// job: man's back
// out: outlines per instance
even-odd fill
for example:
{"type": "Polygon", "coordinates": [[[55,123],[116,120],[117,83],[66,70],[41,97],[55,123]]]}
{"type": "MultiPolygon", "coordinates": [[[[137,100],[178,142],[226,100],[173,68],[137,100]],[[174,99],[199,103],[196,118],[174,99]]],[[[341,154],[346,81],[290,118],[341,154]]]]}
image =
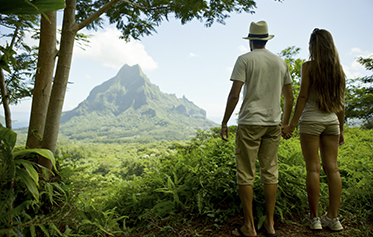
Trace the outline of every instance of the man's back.
{"type": "Polygon", "coordinates": [[[292,83],[287,64],[278,56],[265,49],[254,49],[252,52],[242,55],[238,58],[234,69],[232,73],[231,80],[235,81],[235,80],[244,82],[243,101],[239,115],[238,124],[274,126],[279,124],[281,120],[281,95],[282,87],[286,84],[292,83]]]}
{"type": "Polygon", "coordinates": [[[253,215],[252,201],[254,192],[253,187],[255,179],[256,165],[256,159],[259,158],[261,174],[261,179],[264,184],[264,190],[266,205],[266,218],[263,225],[267,235],[277,236],[274,226],[274,215],[278,178],[278,159],[277,152],[281,136],[280,120],[281,116],[280,101],[282,92],[285,98],[284,109],[284,124],[288,124],[293,99],[291,85],[292,81],[286,64],[281,58],[265,49],[266,42],[275,36],[269,34],[267,23],[263,21],[258,22],[251,22],[248,36],[243,38],[249,40],[251,52],[240,56],[237,60],[231,78],[233,82],[228,97],[220,133],[222,139],[228,141],[229,132],[227,124],[239,100],[241,90],[244,86],[244,99],[240,113],[236,135],[236,161],[237,183],[239,187],[242,205],[245,218],[244,225],[232,231],[233,236],[257,236],[253,215]]]}

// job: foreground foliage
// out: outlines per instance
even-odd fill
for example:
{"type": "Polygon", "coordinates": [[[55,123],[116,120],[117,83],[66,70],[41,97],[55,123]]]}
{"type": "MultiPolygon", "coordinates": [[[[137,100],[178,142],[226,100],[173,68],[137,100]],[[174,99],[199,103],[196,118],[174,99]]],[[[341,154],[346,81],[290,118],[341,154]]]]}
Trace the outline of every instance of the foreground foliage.
{"type": "MultiPolygon", "coordinates": [[[[373,129],[373,85],[372,87],[373,79],[373,75],[365,76],[366,77],[358,78],[349,81],[350,86],[347,88],[346,99],[346,120],[351,120],[357,119],[362,122],[362,127],[369,129],[373,129]]],[[[367,58],[359,57],[357,62],[364,66],[368,71],[373,71],[373,54],[367,58]]]]}
{"type": "MultiPolygon", "coordinates": [[[[40,200],[38,201],[24,189],[17,188],[18,198],[26,198],[34,203],[28,206],[15,205],[15,209],[26,212],[30,219],[21,216],[12,226],[13,230],[25,234],[33,233],[54,236],[176,236],[181,226],[189,226],[201,220],[208,220],[217,231],[228,220],[238,215],[242,215],[239,198],[236,188],[234,149],[235,126],[230,128],[230,142],[223,142],[219,136],[219,129],[200,130],[192,140],[187,142],[162,142],[150,144],[109,144],[73,144],[67,141],[60,144],[56,153],[61,166],[58,179],[38,182],[54,186],[53,192],[40,191],[40,200]]],[[[352,232],[344,232],[351,236],[369,235],[373,232],[369,224],[373,219],[373,144],[372,131],[346,127],[345,136],[346,143],[339,150],[339,166],[343,184],[343,191],[340,212],[341,222],[355,226],[352,232]]],[[[281,141],[279,152],[279,167],[280,177],[277,196],[276,217],[279,223],[285,223],[308,212],[308,205],[305,184],[305,167],[299,142],[299,138],[296,133],[292,139],[281,141]]],[[[258,172],[255,183],[254,212],[259,229],[265,217],[265,210],[263,189],[258,172]]],[[[327,210],[328,200],[327,176],[321,173],[320,215],[327,210]]],[[[188,232],[190,236],[206,235],[206,230],[197,230],[201,232],[188,232]]],[[[6,223],[2,219],[1,230],[4,234],[9,228],[4,228],[6,223]]],[[[3,210],[0,216],[8,212],[3,210]]]]}
{"type": "MultiPolygon", "coordinates": [[[[240,204],[236,189],[235,180],[234,141],[227,143],[220,139],[217,128],[210,131],[200,131],[194,139],[186,145],[176,145],[178,153],[161,158],[158,166],[146,169],[142,175],[129,182],[122,183],[115,195],[109,199],[105,205],[109,208],[117,207],[118,214],[131,217],[125,224],[134,231],[144,227],[155,220],[174,219],[175,215],[184,220],[207,216],[218,224],[230,216],[235,215],[240,211],[240,204]]],[[[373,201],[372,168],[373,164],[372,149],[372,131],[366,131],[355,128],[346,130],[346,144],[340,147],[339,158],[339,165],[343,183],[343,194],[340,211],[340,217],[359,216],[359,220],[371,220],[373,216],[373,201]]],[[[306,172],[298,137],[296,136],[289,140],[281,142],[279,153],[279,167],[280,177],[278,189],[276,208],[276,215],[282,221],[289,219],[294,215],[308,213],[308,204],[305,183],[306,172]]],[[[265,209],[263,189],[257,172],[257,178],[254,185],[254,213],[257,218],[258,228],[260,228],[265,218],[265,209]]],[[[320,215],[327,210],[328,202],[327,176],[322,171],[321,181],[320,215]]],[[[230,131],[231,137],[234,137],[235,128],[231,126],[230,131]]]]}

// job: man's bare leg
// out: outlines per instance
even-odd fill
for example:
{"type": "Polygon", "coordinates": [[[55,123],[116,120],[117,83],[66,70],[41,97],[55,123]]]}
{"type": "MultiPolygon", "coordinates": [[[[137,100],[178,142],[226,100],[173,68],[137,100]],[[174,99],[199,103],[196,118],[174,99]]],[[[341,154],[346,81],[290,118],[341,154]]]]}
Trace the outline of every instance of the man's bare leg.
{"type": "MultiPolygon", "coordinates": [[[[240,228],[244,235],[247,236],[257,236],[257,234],[255,228],[253,213],[252,205],[253,197],[253,187],[249,185],[239,185],[239,189],[240,193],[241,201],[243,208],[244,213],[245,221],[244,225],[240,228]]],[[[232,233],[237,236],[241,236],[240,235],[236,230],[232,233]]]]}
{"type": "Polygon", "coordinates": [[[274,215],[276,199],[277,189],[277,184],[264,184],[264,191],[266,206],[266,210],[267,216],[265,221],[264,226],[266,229],[268,234],[275,234],[274,223],[274,215]]]}

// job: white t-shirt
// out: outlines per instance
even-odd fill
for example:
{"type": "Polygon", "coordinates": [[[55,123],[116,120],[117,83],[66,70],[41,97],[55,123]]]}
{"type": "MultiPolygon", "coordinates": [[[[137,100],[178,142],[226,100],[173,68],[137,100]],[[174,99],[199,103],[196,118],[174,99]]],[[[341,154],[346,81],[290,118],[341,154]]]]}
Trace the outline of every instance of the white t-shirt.
{"type": "Polygon", "coordinates": [[[239,115],[238,124],[272,126],[278,125],[281,121],[281,95],[283,86],[292,83],[292,81],[288,67],[284,60],[266,49],[254,49],[253,51],[239,56],[235,64],[230,80],[235,81],[240,81],[244,82],[243,95],[243,100],[239,115]]]}

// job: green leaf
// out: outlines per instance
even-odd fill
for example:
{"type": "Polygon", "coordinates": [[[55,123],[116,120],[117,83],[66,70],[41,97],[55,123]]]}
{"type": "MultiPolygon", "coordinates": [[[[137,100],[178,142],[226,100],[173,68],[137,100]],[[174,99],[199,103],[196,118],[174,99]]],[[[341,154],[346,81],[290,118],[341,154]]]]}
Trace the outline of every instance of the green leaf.
{"type": "Polygon", "coordinates": [[[45,187],[47,190],[47,192],[50,202],[53,203],[53,188],[51,184],[50,183],[46,183],[45,187]]]}
{"type": "Polygon", "coordinates": [[[35,228],[36,227],[32,225],[31,227],[30,225],[30,228],[31,236],[34,237],[36,236],[35,228]]]}
{"type": "Polygon", "coordinates": [[[22,165],[23,165],[30,176],[36,184],[38,187],[39,176],[37,172],[34,167],[34,162],[28,161],[29,160],[17,159],[19,160],[15,160],[15,164],[22,165]]]}
{"type": "Polygon", "coordinates": [[[31,2],[32,1],[26,0],[0,0],[0,13],[3,14],[18,14],[16,15],[25,14],[38,14],[42,12],[49,12],[54,11],[65,8],[65,1],[63,0],[35,0],[31,2]]]}
{"type": "Polygon", "coordinates": [[[15,158],[19,156],[26,155],[32,153],[36,153],[50,160],[51,160],[52,163],[55,169],[56,169],[55,164],[55,159],[53,154],[50,150],[46,149],[25,149],[20,151],[14,152],[14,156],[15,158]]]}
{"type": "Polygon", "coordinates": [[[7,128],[3,127],[0,123],[0,140],[1,140],[5,142],[9,145],[10,150],[12,150],[14,147],[16,142],[17,136],[17,134],[11,130],[7,128]]]}
{"type": "Polygon", "coordinates": [[[154,192],[158,192],[170,194],[173,194],[173,191],[169,190],[166,188],[158,188],[154,190],[154,192]]]}
{"type": "Polygon", "coordinates": [[[53,224],[50,224],[50,227],[60,235],[58,236],[62,236],[62,234],[58,228],[57,228],[55,224],[51,223],[53,224]]]}
{"type": "Polygon", "coordinates": [[[45,235],[49,237],[49,235],[48,231],[45,227],[44,225],[39,225],[40,229],[42,230],[45,235]]]}
{"type": "Polygon", "coordinates": [[[37,202],[39,201],[39,192],[37,186],[33,180],[27,172],[23,169],[17,168],[16,170],[17,178],[19,178],[26,186],[32,195],[33,195],[37,202]]]}
{"type": "Polygon", "coordinates": [[[258,228],[259,230],[264,223],[266,218],[266,215],[264,215],[260,217],[258,223],[258,228]]]}

